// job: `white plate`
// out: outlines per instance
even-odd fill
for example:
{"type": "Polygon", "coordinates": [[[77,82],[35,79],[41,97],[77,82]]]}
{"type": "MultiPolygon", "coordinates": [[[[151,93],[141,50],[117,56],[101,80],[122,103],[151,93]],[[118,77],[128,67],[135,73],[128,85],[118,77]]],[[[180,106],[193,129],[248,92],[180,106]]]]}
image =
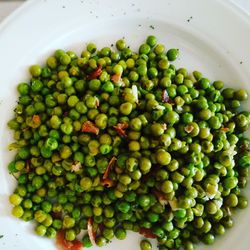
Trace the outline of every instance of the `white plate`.
{"type": "MultiPolygon", "coordinates": [[[[150,34],[156,35],[160,41],[170,47],[180,47],[181,55],[177,65],[186,67],[190,70],[196,69],[205,73],[211,80],[220,79],[224,80],[228,86],[243,87],[250,91],[249,81],[250,77],[250,23],[249,18],[226,1],[172,0],[157,0],[153,1],[139,0],[118,1],[114,0],[33,0],[26,3],[19,9],[0,26],[0,67],[1,71],[0,86],[0,112],[1,116],[0,127],[0,164],[0,235],[5,235],[0,240],[0,250],[20,249],[25,250],[56,249],[53,241],[38,237],[32,232],[32,223],[25,223],[11,217],[8,197],[14,186],[14,180],[7,174],[6,167],[13,154],[7,151],[7,145],[12,141],[11,136],[6,127],[6,123],[11,117],[16,98],[15,87],[17,83],[28,79],[27,69],[30,64],[40,63],[57,48],[71,49],[80,52],[86,42],[93,41],[100,46],[109,45],[121,37],[125,37],[127,41],[134,49],[150,34]]],[[[217,240],[216,244],[206,249],[225,250],[235,248],[239,250],[248,250],[250,242],[249,238],[250,224],[250,208],[238,213],[235,227],[227,232],[225,236],[217,240]]],[[[115,240],[109,245],[102,249],[137,250],[141,236],[130,233],[128,238],[124,241],[115,240]]],[[[198,249],[205,249],[202,244],[198,249]]]]}

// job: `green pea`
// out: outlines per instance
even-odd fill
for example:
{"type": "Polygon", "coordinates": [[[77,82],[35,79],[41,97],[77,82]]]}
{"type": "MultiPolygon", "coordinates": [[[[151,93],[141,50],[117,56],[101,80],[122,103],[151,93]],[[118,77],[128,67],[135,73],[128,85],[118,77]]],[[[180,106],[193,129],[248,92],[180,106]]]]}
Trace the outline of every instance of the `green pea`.
{"type": "Polygon", "coordinates": [[[140,243],[140,249],[143,250],[151,250],[152,248],[152,247],[151,243],[147,240],[142,240],[140,243]]]}
{"type": "Polygon", "coordinates": [[[80,182],[81,187],[85,190],[87,190],[91,188],[92,184],[92,180],[91,179],[87,177],[83,177],[80,182]]]}
{"type": "Polygon", "coordinates": [[[150,202],[150,197],[147,195],[140,195],[138,198],[138,202],[140,206],[144,208],[144,207],[148,207],[149,206],[151,201],[150,202]]]}
{"type": "Polygon", "coordinates": [[[248,96],[248,94],[246,90],[242,89],[239,90],[235,92],[234,93],[234,98],[240,101],[242,101],[247,100],[248,96]]]}
{"type": "Polygon", "coordinates": [[[239,196],[238,199],[238,207],[241,209],[243,209],[247,207],[248,203],[247,198],[243,196],[239,196]]]}
{"type": "Polygon", "coordinates": [[[171,181],[167,180],[165,180],[161,185],[161,191],[165,193],[171,193],[173,190],[173,183],[171,181]]]}
{"type": "Polygon", "coordinates": [[[41,75],[42,71],[41,67],[39,66],[41,65],[32,65],[29,69],[30,74],[34,77],[37,77],[41,75]]]}
{"type": "Polygon", "coordinates": [[[20,204],[22,201],[22,197],[21,197],[17,194],[12,194],[9,198],[10,203],[15,206],[21,205],[20,204]]]}
{"type": "Polygon", "coordinates": [[[37,235],[41,236],[45,236],[47,229],[44,225],[38,225],[35,229],[35,230],[37,234],[37,235]]]}
{"type": "Polygon", "coordinates": [[[96,238],[96,245],[100,247],[104,246],[105,244],[106,246],[107,240],[105,237],[99,236],[96,238]]]}
{"type": "Polygon", "coordinates": [[[177,49],[171,48],[173,49],[169,49],[167,52],[167,56],[169,61],[173,61],[176,60],[179,55],[179,49],[177,49]]]}
{"type": "Polygon", "coordinates": [[[24,212],[23,208],[19,205],[18,205],[14,207],[13,207],[12,211],[12,215],[18,218],[22,217],[24,213],[24,212]]]}
{"type": "Polygon", "coordinates": [[[171,155],[167,152],[164,150],[158,150],[156,153],[156,159],[157,163],[159,163],[161,165],[168,165],[170,163],[171,159],[171,155]]]}
{"type": "Polygon", "coordinates": [[[126,231],[122,228],[119,228],[119,227],[115,230],[114,234],[117,239],[121,240],[125,239],[127,234],[126,235],[126,231]]]}
{"type": "Polygon", "coordinates": [[[146,42],[151,48],[155,46],[157,44],[157,40],[155,36],[151,35],[147,37],[146,42]]]}
{"type": "Polygon", "coordinates": [[[131,103],[127,102],[121,104],[119,109],[121,113],[121,114],[125,115],[129,115],[132,111],[133,107],[131,103]]]}
{"type": "Polygon", "coordinates": [[[116,44],[116,48],[121,51],[122,50],[126,48],[126,43],[124,39],[120,39],[118,40],[117,40],[116,44]]]}

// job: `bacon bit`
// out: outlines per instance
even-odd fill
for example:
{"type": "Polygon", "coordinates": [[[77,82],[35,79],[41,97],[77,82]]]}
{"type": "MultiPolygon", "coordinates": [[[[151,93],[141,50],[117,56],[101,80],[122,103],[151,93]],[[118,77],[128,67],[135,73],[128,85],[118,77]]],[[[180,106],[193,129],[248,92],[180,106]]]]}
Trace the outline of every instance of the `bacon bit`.
{"type": "Polygon", "coordinates": [[[154,195],[158,198],[159,203],[164,207],[168,204],[168,200],[166,199],[166,195],[162,192],[156,189],[153,190],[154,195]]]}
{"type": "Polygon", "coordinates": [[[162,95],[162,102],[166,103],[169,102],[170,98],[168,94],[167,90],[163,90],[162,95]]]}
{"type": "Polygon", "coordinates": [[[32,118],[32,122],[37,125],[41,123],[41,120],[39,115],[33,115],[32,118]]]}
{"type": "Polygon", "coordinates": [[[191,133],[193,131],[194,127],[192,125],[188,125],[184,127],[184,129],[187,133],[191,133]]]}
{"type": "Polygon", "coordinates": [[[90,133],[94,133],[96,135],[100,134],[99,133],[99,128],[95,126],[95,124],[90,121],[87,121],[83,123],[81,131],[84,132],[90,133]]]}
{"type": "Polygon", "coordinates": [[[28,160],[26,160],[25,169],[26,173],[29,173],[30,171],[30,161],[28,160]]]}
{"type": "Polygon", "coordinates": [[[115,83],[120,83],[121,81],[122,72],[120,73],[119,73],[112,75],[110,79],[112,80],[110,81],[113,81],[115,83]]]}
{"type": "Polygon", "coordinates": [[[108,165],[103,175],[103,180],[107,179],[108,177],[109,171],[110,173],[111,168],[115,163],[117,159],[115,158],[117,157],[112,157],[108,164],[108,165]]]}
{"type": "Polygon", "coordinates": [[[102,71],[102,67],[100,66],[98,66],[94,71],[89,74],[91,75],[88,75],[87,79],[89,80],[96,79],[101,75],[102,71]]]}
{"type": "Polygon", "coordinates": [[[65,238],[65,232],[62,230],[58,232],[57,235],[56,239],[56,243],[58,247],[58,249],[63,250],[78,250],[82,249],[83,246],[81,242],[77,240],[71,241],[67,241],[65,238]]]}
{"type": "Polygon", "coordinates": [[[87,230],[90,241],[94,247],[94,245],[96,245],[95,241],[96,235],[96,234],[93,230],[93,220],[94,219],[90,218],[88,220],[87,226],[87,230]]]}
{"type": "Polygon", "coordinates": [[[144,228],[140,228],[139,233],[145,237],[148,238],[152,238],[153,239],[158,237],[154,234],[153,233],[151,229],[144,228]]]}
{"type": "Polygon", "coordinates": [[[125,129],[128,128],[129,124],[128,126],[128,123],[124,122],[125,123],[119,123],[115,126],[112,127],[116,130],[116,131],[121,137],[125,137],[127,136],[126,133],[125,129]]]}
{"type": "Polygon", "coordinates": [[[107,178],[105,179],[104,179],[101,181],[102,185],[107,187],[108,188],[113,187],[115,183],[114,182],[114,181],[108,178],[107,178]]]}
{"type": "Polygon", "coordinates": [[[225,132],[231,131],[230,130],[230,129],[226,127],[222,127],[220,130],[220,131],[225,132]]]}
{"type": "Polygon", "coordinates": [[[71,172],[78,172],[82,167],[81,163],[79,161],[75,162],[74,164],[72,164],[71,168],[71,172]]]}

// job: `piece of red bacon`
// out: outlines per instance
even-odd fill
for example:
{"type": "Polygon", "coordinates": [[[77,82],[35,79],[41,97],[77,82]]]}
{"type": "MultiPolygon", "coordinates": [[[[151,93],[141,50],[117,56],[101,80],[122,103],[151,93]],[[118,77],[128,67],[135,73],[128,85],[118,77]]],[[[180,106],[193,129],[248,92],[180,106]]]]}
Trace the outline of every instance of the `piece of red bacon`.
{"type": "Polygon", "coordinates": [[[90,73],[87,78],[89,80],[96,79],[101,75],[102,71],[102,67],[100,66],[98,66],[95,70],[90,73]]]}
{"type": "Polygon", "coordinates": [[[81,250],[83,246],[81,242],[77,240],[71,241],[66,240],[65,237],[65,232],[62,230],[57,233],[56,242],[57,246],[59,250],[81,250]]]}
{"type": "Polygon", "coordinates": [[[101,183],[102,185],[108,188],[112,187],[113,185],[114,187],[114,181],[108,178],[104,179],[101,181],[101,183]]]}
{"type": "Polygon", "coordinates": [[[108,165],[103,175],[103,180],[108,179],[108,176],[111,169],[114,165],[117,159],[115,158],[117,157],[112,157],[108,164],[108,165]]]}
{"type": "Polygon", "coordinates": [[[100,134],[99,133],[99,128],[95,126],[95,124],[90,121],[87,121],[83,123],[81,131],[84,132],[88,133],[92,133],[96,135],[100,134]]]}
{"type": "Polygon", "coordinates": [[[110,81],[113,81],[115,83],[119,83],[121,80],[122,73],[119,73],[112,75],[110,79],[112,80],[110,81]]]}
{"type": "Polygon", "coordinates": [[[127,136],[126,133],[125,129],[127,129],[129,125],[127,125],[129,124],[125,122],[123,123],[119,123],[116,125],[112,127],[116,130],[116,131],[121,137],[125,137],[127,136]]]}
{"type": "Polygon", "coordinates": [[[152,238],[153,239],[158,237],[153,233],[151,229],[144,228],[140,228],[139,233],[145,237],[148,238],[152,238]]]}

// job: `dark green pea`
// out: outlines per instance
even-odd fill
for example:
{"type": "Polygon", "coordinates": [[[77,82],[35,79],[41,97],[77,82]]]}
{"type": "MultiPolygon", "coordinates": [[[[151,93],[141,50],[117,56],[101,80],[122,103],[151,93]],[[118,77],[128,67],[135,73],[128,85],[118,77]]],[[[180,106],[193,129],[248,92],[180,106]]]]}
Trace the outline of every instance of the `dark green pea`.
{"type": "Polygon", "coordinates": [[[167,52],[167,56],[169,61],[173,61],[176,60],[179,55],[179,49],[171,48],[173,49],[169,49],[167,52]]]}
{"type": "Polygon", "coordinates": [[[150,202],[150,197],[147,195],[140,195],[138,198],[138,202],[140,206],[144,208],[144,207],[148,207],[149,206],[151,201],[150,202]]]}
{"type": "Polygon", "coordinates": [[[203,241],[206,245],[210,245],[214,243],[215,239],[214,235],[209,233],[209,234],[204,235],[202,241],[203,239],[203,241]]]}

